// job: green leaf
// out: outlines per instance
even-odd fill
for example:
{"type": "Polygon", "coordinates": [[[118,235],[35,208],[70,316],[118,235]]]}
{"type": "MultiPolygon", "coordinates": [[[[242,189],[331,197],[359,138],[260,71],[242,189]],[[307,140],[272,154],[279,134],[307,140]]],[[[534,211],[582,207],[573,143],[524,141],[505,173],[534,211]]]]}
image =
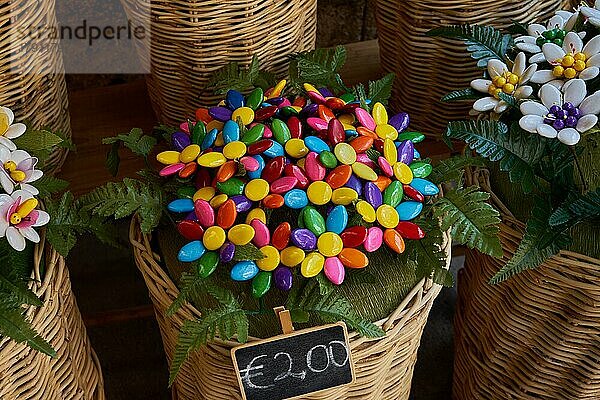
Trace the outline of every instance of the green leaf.
{"type": "MultiPolygon", "coordinates": [[[[111,152],[114,151],[115,143],[121,143],[135,154],[144,157],[148,157],[157,142],[156,138],[152,136],[144,135],[142,130],[138,128],[134,128],[128,133],[120,134],[114,137],[109,137],[102,140],[103,144],[112,144],[111,152]]],[[[107,166],[109,161],[107,158],[107,166]]]]}
{"type": "Polygon", "coordinates": [[[233,261],[237,262],[238,261],[247,261],[245,260],[252,261],[259,260],[265,258],[265,255],[257,247],[250,243],[244,245],[236,246],[235,252],[234,256],[233,261]]]}
{"type": "Polygon", "coordinates": [[[370,337],[380,337],[385,336],[385,332],[379,327],[365,319],[356,312],[349,301],[338,291],[334,290],[325,295],[321,294],[321,290],[320,285],[313,280],[307,283],[301,295],[289,296],[286,307],[293,313],[303,312],[316,315],[325,322],[331,323],[340,321],[344,321],[350,328],[355,330],[363,336],[370,337]]]}
{"type": "Polygon", "coordinates": [[[212,88],[215,94],[224,94],[229,90],[236,90],[242,92],[255,87],[259,83],[263,85],[269,83],[273,75],[260,70],[260,63],[256,54],[255,54],[247,68],[243,68],[236,62],[232,62],[214,72],[207,84],[207,88],[212,88]]]}
{"type": "Polygon", "coordinates": [[[475,59],[479,68],[486,68],[487,62],[491,59],[505,60],[508,49],[514,47],[514,42],[510,34],[503,35],[500,31],[490,26],[464,25],[454,25],[441,27],[430,30],[426,35],[433,36],[437,36],[463,40],[467,47],[467,51],[471,53],[471,57],[475,59]]]}
{"type": "Polygon", "coordinates": [[[479,120],[475,121],[455,121],[448,124],[445,134],[445,138],[462,140],[480,155],[494,162],[498,161],[501,170],[509,173],[510,182],[520,183],[525,194],[531,192],[538,181],[535,174],[534,165],[540,162],[545,152],[545,144],[537,136],[524,131],[517,124],[512,126],[510,132],[504,123],[497,121],[479,120]]]}
{"type": "Polygon", "coordinates": [[[444,197],[438,198],[433,205],[433,217],[441,219],[440,228],[443,232],[450,229],[453,240],[460,244],[466,244],[469,248],[476,249],[483,253],[496,257],[502,257],[502,250],[500,241],[498,237],[500,219],[498,211],[486,202],[489,198],[489,194],[478,190],[476,186],[465,188],[460,188],[446,192],[444,197]]]}
{"type": "Polygon", "coordinates": [[[437,225],[435,228],[429,226],[426,230],[427,234],[423,239],[415,241],[408,241],[407,246],[409,249],[408,251],[413,253],[413,258],[416,265],[416,279],[419,280],[422,278],[431,278],[437,283],[447,287],[452,287],[454,283],[453,275],[447,271],[446,264],[446,254],[439,245],[442,243],[442,232],[437,225]]]}
{"type": "Polygon", "coordinates": [[[505,102],[511,107],[517,109],[519,108],[518,103],[515,97],[511,95],[501,92],[497,94],[501,100],[505,102]]]}
{"type": "Polygon", "coordinates": [[[119,219],[127,217],[137,213],[141,219],[141,228],[144,233],[149,233],[159,224],[166,202],[166,196],[162,188],[151,184],[145,183],[135,179],[126,178],[121,182],[111,182],[82,197],[81,201],[85,209],[90,210],[93,214],[105,217],[112,217],[119,219]]]}
{"type": "Polygon", "coordinates": [[[52,357],[56,357],[56,352],[49,343],[44,340],[32,327],[30,323],[25,318],[20,308],[16,308],[5,299],[0,298],[0,336],[6,336],[18,343],[25,343],[33,349],[48,355],[52,357]]]}
{"type": "Polygon", "coordinates": [[[69,182],[49,175],[44,175],[39,180],[35,181],[34,186],[38,189],[40,198],[50,197],[55,194],[63,191],[69,186],[69,182]]]}
{"type": "Polygon", "coordinates": [[[369,98],[372,104],[379,102],[386,106],[390,97],[395,77],[396,76],[392,73],[386,75],[382,78],[376,81],[369,81],[368,88],[369,98]]]}
{"type": "Polygon", "coordinates": [[[485,161],[482,157],[460,156],[455,156],[450,158],[442,160],[436,165],[434,167],[431,173],[427,179],[436,184],[454,182],[461,183],[465,167],[485,167],[485,161]]]}
{"type": "Polygon", "coordinates": [[[29,129],[21,136],[13,140],[14,144],[19,148],[33,154],[36,154],[41,151],[50,151],[63,142],[63,138],[48,130],[41,130],[29,129]]]}
{"type": "Polygon", "coordinates": [[[359,100],[361,107],[362,108],[368,111],[370,111],[370,107],[367,103],[368,96],[367,96],[365,87],[362,83],[358,83],[352,90],[355,96],[355,98],[359,100]]]}
{"type": "Polygon", "coordinates": [[[508,32],[513,35],[528,35],[527,24],[526,24],[513,20],[512,23],[507,29],[508,32]]]}
{"type": "Polygon", "coordinates": [[[525,270],[535,268],[567,246],[570,242],[570,236],[559,228],[550,226],[549,219],[552,212],[552,208],[549,199],[538,197],[532,210],[530,219],[528,220],[523,238],[513,256],[506,265],[491,278],[490,284],[497,284],[525,270]]]}
{"type": "Polygon", "coordinates": [[[37,306],[43,306],[42,302],[29,288],[27,284],[28,276],[24,274],[27,269],[22,266],[16,264],[30,264],[29,254],[24,254],[13,250],[7,246],[0,247],[0,297],[12,299],[19,308],[21,304],[27,304],[37,306]]]}
{"type": "Polygon", "coordinates": [[[562,226],[564,228],[573,226],[579,222],[600,217],[600,188],[598,188],[594,191],[591,191],[585,194],[575,193],[567,198],[551,215],[549,219],[549,225],[553,227],[562,226]]]}
{"type": "Polygon", "coordinates": [[[291,56],[290,69],[290,78],[299,85],[308,82],[318,87],[325,86],[333,90],[341,90],[345,89],[338,80],[338,73],[345,62],[346,58],[346,49],[342,46],[337,46],[336,48],[316,49],[312,51],[297,53],[291,56]]]}
{"type": "Polygon", "coordinates": [[[480,99],[484,94],[473,89],[469,87],[464,89],[452,91],[441,98],[441,102],[449,102],[465,100],[480,99]]]}
{"type": "Polygon", "coordinates": [[[83,208],[81,203],[74,200],[73,196],[70,192],[66,192],[60,199],[46,201],[46,208],[51,217],[50,221],[47,226],[46,237],[49,243],[63,256],[66,258],[76,243],[78,236],[87,233],[94,234],[100,240],[105,243],[118,247],[120,245],[115,241],[118,236],[116,228],[113,224],[106,223],[103,218],[91,214],[88,210],[83,208]]]}
{"type": "Polygon", "coordinates": [[[173,384],[181,367],[191,352],[197,350],[211,340],[217,335],[222,338],[228,340],[232,338],[232,330],[225,328],[229,326],[234,328],[237,334],[237,338],[240,343],[246,342],[248,337],[248,320],[244,311],[238,307],[223,307],[210,310],[199,319],[191,321],[189,320],[184,322],[178,338],[170,368],[169,387],[173,384]]]}
{"type": "Polygon", "coordinates": [[[120,143],[116,142],[111,145],[111,149],[107,153],[105,163],[106,167],[112,176],[117,176],[120,164],[120,157],[119,155],[120,143]]]}

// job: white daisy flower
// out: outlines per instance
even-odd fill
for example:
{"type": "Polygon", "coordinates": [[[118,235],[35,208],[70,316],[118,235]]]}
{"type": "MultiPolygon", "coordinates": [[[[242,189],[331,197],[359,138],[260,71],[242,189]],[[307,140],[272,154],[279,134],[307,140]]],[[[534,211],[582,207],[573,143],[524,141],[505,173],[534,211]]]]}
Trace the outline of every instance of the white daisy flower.
{"type": "Polygon", "coordinates": [[[21,123],[17,123],[13,124],[14,120],[14,113],[9,108],[5,107],[0,107],[0,145],[7,148],[12,151],[16,150],[16,146],[14,144],[10,139],[14,139],[22,135],[26,130],[26,126],[21,123]]]}
{"type": "Polygon", "coordinates": [[[0,147],[0,184],[6,193],[11,194],[17,185],[23,190],[30,192],[33,196],[40,193],[33,185],[28,184],[39,179],[43,176],[43,171],[35,169],[38,160],[34,157],[31,157],[26,151],[22,150],[10,151],[4,147],[0,147]]]}
{"type": "Polygon", "coordinates": [[[580,12],[586,17],[588,22],[593,25],[597,27],[600,27],[600,0],[596,0],[594,7],[583,7],[585,6],[580,7],[580,12]]]}
{"type": "MultiPolygon", "coordinates": [[[[572,30],[578,17],[578,12],[573,13],[566,11],[558,11],[548,22],[546,26],[539,24],[530,24],[527,28],[528,34],[515,38],[515,44],[517,48],[528,53],[533,53],[529,60],[530,63],[538,63],[546,60],[542,51],[542,46],[546,43],[554,43],[561,47],[568,31],[572,30]]],[[[585,37],[586,32],[577,33],[581,38],[585,37]]]]}
{"type": "Polygon", "coordinates": [[[526,101],[519,106],[523,116],[519,121],[519,125],[525,130],[549,138],[556,138],[566,145],[576,145],[580,139],[580,134],[585,132],[597,124],[600,111],[600,90],[586,98],[586,83],[581,79],[572,79],[563,85],[561,90],[551,84],[546,84],[541,87],[539,94],[542,103],[534,101],[526,101]]]}
{"type": "Polygon", "coordinates": [[[567,80],[577,78],[585,80],[589,80],[594,78],[600,74],[600,35],[595,36],[584,46],[581,38],[575,32],[570,32],[566,35],[562,48],[553,43],[547,43],[543,45],[542,50],[546,60],[553,66],[553,70],[540,70],[535,73],[531,81],[535,83],[546,83],[555,80],[567,80]]]}
{"type": "Polygon", "coordinates": [[[537,69],[537,65],[533,64],[526,68],[526,55],[522,52],[516,56],[512,70],[510,71],[505,63],[497,59],[492,59],[488,61],[487,68],[491,80],[487,79],[476,79],[471,82],[471,87],[478,91],[490,94],[490,96],[479,99],[473,105],[473,109],[479,112],[483,112],[492,110],[497,113],[501,113],[508,108],[508,104],[499,98],[499,93],[503,93],[514,96],[518,100],[527,98],[532,94],[533,90],[531,87],[526,85],[537,69]]]}
{"type": "Polygon", "coordinates": [[[28,191],[17,190],[10,195],[6,194],[0,194],[0,238],[6,237],[10,245],[17,251],[23,251],[26,246],[26,239],[34,243],[38,243],[40,239],[39,235],[34,228],[42,226],[48,223],[50,219],[49,215],[44,211],[36,209],[38,202],[28,191]]]}

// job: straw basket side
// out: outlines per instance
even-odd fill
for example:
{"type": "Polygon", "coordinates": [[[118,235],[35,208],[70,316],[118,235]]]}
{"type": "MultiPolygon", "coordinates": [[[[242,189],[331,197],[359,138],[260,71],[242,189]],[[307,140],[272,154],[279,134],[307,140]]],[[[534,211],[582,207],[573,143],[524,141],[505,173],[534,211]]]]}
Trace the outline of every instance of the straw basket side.
{"type": "MultiPolygon", "coordinates": [[[[56,27],[55,0],[27,0],[25,1],[0,1],[0,106],[10,107],[19,121],[28,123],[35,127],[43,127],[60,132],[67,137],[71,138],[71,132],[67,90],[64,74],[62,54],[58,44],[47,43],[44,53],[36,51],[33,58],[29,50],[30,38],[22,32],[32,27],[56,27]]],[[[47,162],[46,172],[58,172],[63,164],[67,154],[66,150],[61,148],[54,152],[47,162]]]]}
{"type": "MultiPolygon", "coordinates": [[[[243,65],[249,65],[254,53],[260,58],[261,67],[279,75],[286,75],[289,54],[314,49],[316,37],[316,0],[281,1],[243,0],[228,1],[212,0],[204,1],[182,0],[152,2],[151,19],[151,42],[149,50],[138,42],[138,52],[144,64],[151,66],[151,75],[146,78],[154,110],[161,122],[169,124],[178,124],[182,116],[193,116],[196,109],[202,105],[212,105],[221,100],[221,96],[215,96],[205,87],[213,72],[230,62],[237,62],[243,65]]],[[[146,0],[121,0],[130,19],[141,25],[147,18],[146,0]]]]}
{"type": "Polygon", "coordinates": [[[36,247],[31,287],[44,303],[41,308],[30,307],[26,312],[33,326],[53,347],[57,352],[57,358],[52,358],[35,351],[22,344],[18,344],[6,338],[0,340],[0,400],[105,400],[102,375],[100,365],[95,353],[90,344],[85,327],[73,294],[65,261],[54,249],[44,246],[43,237],[41,244],[36,247]],[[44,268],[43,277],[41,273],[42,263],[44,268]]]}
{"type": "MultiPolygon", "coordinates": [[[[523,272],[498,285],[489,285],[488,281],[513,255],[524,233],[524,224],[511,217],[508,210],[493,196],[504,215],[500,231],[504,254],[503,259],[495,259],[471,251],[467,252],[464,272],[459,276],[457,308],[455,318],[455,353],[453,398],[459,400],[484,399],[549,399],[600,399],[600,260],[564,250],[536,269],[523,272]]],[[[469,177],[473,183],[477,183],[490,192],[488,171],[478,170],[469,177]]]]}
{"type": "Polygon", "coordinates": [[[440,98],[452,90],[468,87],[471,80],[481,76],[481,71],[476,68],[473,59],[468,55],[462,42],[455,40],[428,37],[425,33],[433,28],[455,24],[493,25],[499,28],[504,28],[516,21],[523,22],[542,21],[553,15],[556,10],[567,9],[572,5],[572,0],[502,0],[480,1],[450,0],[376,0],[376,18],[382,66],[385,71],[395,73],[398,78],[395,83],[390,104],[394,110],[408,112],[411,116],[411,124],[417,129],[440,136],[449,120],[463,119],[471,107],[471,103],[460,102],[444,104],[440,103],[440,98]]]}
{"type": "MultiPolygon", "coordinates": [[[[307,399],[354,400],[409,399],[412,376],[422,332],[426,323],[430,309],[441,288],[429,280],[422,279],[389,317],[376,323],[388,334],[384,338],[374,339],[361,338],[355,331],[350,333],[351,351],[356,368],[357,382],[351,385],[328,390],[316,395],[303,397],[307,399]]],[[[230,350],[240,344],[232,341],[215,340],[191,355],[184,364],[173,387],[173,398],[179,400],[205,400],[242,399],[230,356],[230,350]]],[[[171,317],[166,316],[166,311],[180,292],[161,265],[160,256],[152,250],[150,235],[143,235],[135,218],[130,227],[130,240],[133,246],[136,263],[143,276],[148,288],[160,329],[168,362],[171,361],[180,328],[185,320],[199,317],[201,313],[188,303],[171,317]]],[[[449,266],[451,249],[450,241],[447,236],[443,245],[449,266]]]]}

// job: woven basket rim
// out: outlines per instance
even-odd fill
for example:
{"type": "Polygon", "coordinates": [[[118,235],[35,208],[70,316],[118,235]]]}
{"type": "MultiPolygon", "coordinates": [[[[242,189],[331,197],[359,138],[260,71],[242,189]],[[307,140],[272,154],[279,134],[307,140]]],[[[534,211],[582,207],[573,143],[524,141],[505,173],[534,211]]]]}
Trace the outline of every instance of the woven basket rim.
{"type": "MultiPolygon", "coordinates": [[[[373,323],[382,328],[386,333],[393,329],[398,329],[408,320],[418,313],[435,299],[443,287],[433,282],[430,278],[422,278],[398,305],[396,309],[387,317],[373,323]]],[[[149,274],[155,278],[160,277],[170,286],[165,288],[171,296],[171,302],[179,294],[179,290],[169,274],[159,264],[162,258],[152,249],[151,242],[152,235],[142,233],[139,219],[136,215],[131,221],[129,236],[136,258],[144,259],[147,271],[141,271],[149,274]],[[155,269],[160,267],[160,271],[155,269]]],[[[442,247],[446,255],[446,269],[450,268],[451,258],[451,239],[449,233],[444,232],[442,247]]],[[[367,342],[381,340],[381,338],[370,338],[360,337],[357,331],[349,330],[350,339],[357,339],[363,342],[367,342]]],[[[200,318],[201,314],[191,303],[186,302],[184,307],[189,315],[200,318]]],[[[231,347],[239,346],[238,342],[230,340],[223,340],[216,337],[213,342],[231,347]]],[[[248,336],[248,342],[264,339],[248,336]]],[[[138,269],[143,267],[138,262],[138,269]]]]}

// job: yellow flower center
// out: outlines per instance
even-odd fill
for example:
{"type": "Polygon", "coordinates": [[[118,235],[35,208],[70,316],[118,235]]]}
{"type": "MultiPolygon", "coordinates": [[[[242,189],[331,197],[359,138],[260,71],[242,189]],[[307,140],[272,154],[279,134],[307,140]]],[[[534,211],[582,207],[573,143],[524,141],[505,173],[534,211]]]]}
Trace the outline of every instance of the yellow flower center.
{"type": "Polygon", "coordinates": [[[8,130],[10,126],[9,123],[9,119],[7,114],[1,111],[0,112],[0,136],[3,136],[8,130]]]}
{"type": "Polygon", "coordinates": [[[520,80],[519,76],[513,73],[507,71],[500,75],[493,78],[492,82],[488,88],[488,93],[492,96],[498,99],[499,97],[499,93],[504,93],[509,95],[513,94],[517,87],[520,80]]]}
{"type": "Polygon", "coordinates": [[[587,57],[583,52],[579,52],[574,54],[567,54],[561,59],[556,60],[555,65],[553,69],[553,75],[558,78],[572,79],[578,76],[578,74],[586,68],[587,57]]]}
{"type": "Polygon", "coordinates": [[[9,221],[11,225],[16,225],[20,223],[29,216],[30,213],[36,208],[38,204],[38,200],[34,198],[30,198],[19,205],[16,211],[10,216],[9,221]]]}
{"type": "Polygon", "coordinates": [[[13,161],[8,161],[4,163],[4,168],[15,182],[21,182],[25,180],[26,176],[25,172],[22,171],[17,169],[17,164],[13,161]]]}

